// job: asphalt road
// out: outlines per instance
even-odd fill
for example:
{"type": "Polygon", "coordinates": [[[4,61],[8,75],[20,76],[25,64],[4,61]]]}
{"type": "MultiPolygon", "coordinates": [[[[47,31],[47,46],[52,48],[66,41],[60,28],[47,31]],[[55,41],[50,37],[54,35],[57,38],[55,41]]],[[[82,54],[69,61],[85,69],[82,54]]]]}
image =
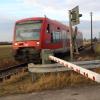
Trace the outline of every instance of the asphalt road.
{"type": "Polygon", "coordinates": [[[37,93],[24,94],[14,95],[4,97],[0,97],[0,100],[100,100],[100,85],[95,86],[93,85],[94,86],[90,86],[74,87],[68,88],[59,90],[55,90],[45,91],[37,93]]]}

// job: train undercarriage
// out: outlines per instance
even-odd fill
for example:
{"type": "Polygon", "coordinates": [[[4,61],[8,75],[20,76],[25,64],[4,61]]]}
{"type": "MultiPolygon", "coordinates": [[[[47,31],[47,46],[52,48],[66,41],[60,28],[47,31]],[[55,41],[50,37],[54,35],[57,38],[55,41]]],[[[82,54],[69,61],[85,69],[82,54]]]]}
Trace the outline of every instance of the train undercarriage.
{"type": "Polygon", "coordinates": [[[29,48],[24,47],[26,48],[21,48],[17,50],[16,51],[14,54],[15,61],[16,60],[22,62],[29,62],[40,63],[41,61],[40,62],[41,58],[40,54],[41,50],[38,50],[34,48],[29,47],[29,48]]]}

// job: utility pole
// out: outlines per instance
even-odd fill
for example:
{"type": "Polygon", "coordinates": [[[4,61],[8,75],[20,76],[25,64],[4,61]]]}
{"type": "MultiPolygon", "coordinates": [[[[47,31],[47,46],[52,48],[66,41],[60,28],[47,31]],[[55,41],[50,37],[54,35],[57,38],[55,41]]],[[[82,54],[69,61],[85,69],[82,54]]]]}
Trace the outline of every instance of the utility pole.
{"type": "Polygon", "coordinates": [[[92,18],[93,14],[94,13],[90,12],[91,22],[91,51],[93,49],[93,45],[92,47],[93,41],[93,31],[92,22],[92,18]]]}
{"type": "Polygon", "coordinates": [[[70,33],[70,60],[73,61],[73,39],[72,41],[73,33],[72,27],[71,16],[71,10],[69,10],[69,21],[70,33]]]}
{"type": "MultiPolygon", "coordinates": [[[[72,25],[73,26],[74,26],[80,23],[80,19],[79,19],[82,15],[83,14],[79,14],[79,6],[74,7],[73,9],[69,10],[69,20],[70,34],[70,60],[73,61],[73,56],[74,58],[73,54],[74,50],[73,46],[74,48],[73,43],[74,45],[73,41],[73,37],[75,33],[73,33],[72,25]]],[[[77,29],[76,30],[77,32],[77,29]]],[[[76,40],[75,39],[75,41],[76,41],[76,40]]]]}

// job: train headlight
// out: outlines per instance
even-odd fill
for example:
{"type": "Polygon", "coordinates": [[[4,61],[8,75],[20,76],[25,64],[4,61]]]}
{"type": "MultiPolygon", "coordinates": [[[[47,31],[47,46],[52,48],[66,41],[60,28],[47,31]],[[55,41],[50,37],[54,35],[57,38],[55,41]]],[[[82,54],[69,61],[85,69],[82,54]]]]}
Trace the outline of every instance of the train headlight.
{"type": "Polygon", "coordinates": [[[15,46],[19,45],[17,44],[19,43],[14,43],[15,46]]]}
{"type": "Polygon", "coordinates": [[[41,42],[36,42],[37,45],[41,44],[39,43],[41,42]]]}

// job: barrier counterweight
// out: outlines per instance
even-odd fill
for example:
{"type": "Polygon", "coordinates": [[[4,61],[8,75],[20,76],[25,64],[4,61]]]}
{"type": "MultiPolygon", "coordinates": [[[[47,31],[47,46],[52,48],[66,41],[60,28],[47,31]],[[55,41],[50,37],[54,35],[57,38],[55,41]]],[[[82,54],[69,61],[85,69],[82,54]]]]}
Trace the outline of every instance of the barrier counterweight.
{"type": "Polygon", "coordinates": [[[49,59],[61,64],[65,66],[66,67],[67,67],[80,74],[83,75],[83,76],[88,78],[99,83],[100,83],[100,74],[97,73],[86,69],[79,66],[71,63],[58,58],[53,56],[49,56],[49,59]]]}

